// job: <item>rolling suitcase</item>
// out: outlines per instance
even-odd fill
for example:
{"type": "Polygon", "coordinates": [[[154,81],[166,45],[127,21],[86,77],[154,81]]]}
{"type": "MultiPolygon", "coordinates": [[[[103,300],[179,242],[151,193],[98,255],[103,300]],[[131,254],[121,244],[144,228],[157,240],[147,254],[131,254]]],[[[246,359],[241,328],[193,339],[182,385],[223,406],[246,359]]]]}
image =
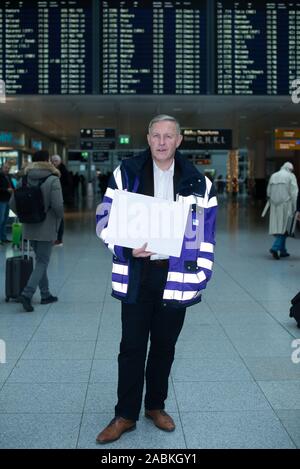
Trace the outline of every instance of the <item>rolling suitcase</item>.
{"type": "Polygon", "coordinates": [[[6,272],[5,285],[6,303],[11,299],[16,299],[21,293],[27,283],[30,276],[33,270],[33,258],[29,256],[29,241],[28,244],[27,255],[25,255],[23,243],[22,244],[22,256],[11,257],[6,260],[6,272]]]}

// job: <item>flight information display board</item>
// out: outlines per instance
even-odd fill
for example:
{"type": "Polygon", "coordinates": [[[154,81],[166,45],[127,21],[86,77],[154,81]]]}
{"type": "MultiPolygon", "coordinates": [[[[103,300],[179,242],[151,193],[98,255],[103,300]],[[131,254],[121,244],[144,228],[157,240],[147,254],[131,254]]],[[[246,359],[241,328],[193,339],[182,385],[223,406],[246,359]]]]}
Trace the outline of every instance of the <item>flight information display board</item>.
{"type": "Polygon", "coordinates": [[[89,94],[112,95],[289,95],[294,88],[292,82],[300,77],[300,0],[122,0],[0,0],[0,80],[4,80],[7,95],[23,94],[44,95],[80,95],[89,94]]]}
{"type": "Polygon", "coordinates": [[[93,38],[92,21],[92,0],[2,0],[0,4],[0,79],[4,80],[6,85],[6,94],[91,94],[93,89],[92,76],[92,42],[93,38]]]}
{"type": "Polygon", "coordinates": [[[207,21],[206,0],[168,1],[138,0],[102,0],[100,4],[100,72],[101,79],[100,88],[100,94],[207,94],[207,21]]]}
{"type": "Polygon", "coordinates": [[[291,87],[293,80],[300,77],[300,1],[278,0],[279,1],[259,0],[250,1],[216,0],[216,7],[216,94],[225,94],[248,95],[254,94],[261,95],[287,95],[291,93],[291,87]]]}

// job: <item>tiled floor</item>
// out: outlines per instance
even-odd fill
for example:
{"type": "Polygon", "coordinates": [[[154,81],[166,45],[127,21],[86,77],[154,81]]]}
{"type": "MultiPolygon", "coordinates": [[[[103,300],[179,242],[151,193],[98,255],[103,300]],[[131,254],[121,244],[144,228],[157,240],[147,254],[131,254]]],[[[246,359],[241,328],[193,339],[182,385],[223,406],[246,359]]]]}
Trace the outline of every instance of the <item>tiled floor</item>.
{"type": "MultiPolygon", "coordinates": [[[[260,218],[261,205],[245,200],[231,204],[223,200],[220,204],[217,229],[216,263],[213,277],[203,297],[203,302],[189,309],[178,344],[170,381],[170,391],[166,407],[177,423],[176,431],[169,434],[160,431],[141,415],[136,429],[108,447],[120,448],[300,448],[300,364],[294,364],[291,359],[293,339],[300,338],[300,331],[288,316],[290,298],[300,289],[300,239],[287,240],[291,258],[274,261],[268,252],[271,240],[267,233],[266,221],[260,218]]],[[[0,448],[96,448],[95,436],[112,417],[116,394],[118,344],[120,337],[120,303],[110,297],[110,255],[95,235],[94,216],[91,203],[89,209],[66,214],[66,230],[63,248],[54,248],[49,271],[53,293],[59,296],[58,304],[43,306],[39,304],[39,295],[34,296],[34,313],[24,313],[19,304],[4,302],[4,274],[5,258],[13,253],[10,248],[0,248],[0,338],[6,342],[7,364],[0,364],[0,448]]]]}

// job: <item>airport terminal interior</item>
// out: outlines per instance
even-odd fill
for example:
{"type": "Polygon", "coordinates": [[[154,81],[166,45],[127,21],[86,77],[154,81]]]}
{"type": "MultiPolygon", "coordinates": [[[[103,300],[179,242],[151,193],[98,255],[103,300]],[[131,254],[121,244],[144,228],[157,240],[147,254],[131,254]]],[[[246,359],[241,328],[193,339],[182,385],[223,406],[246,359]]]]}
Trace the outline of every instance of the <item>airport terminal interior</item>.
{"type": "MultiPolygon", "coordinates": [[[[267,198],[267,186],[270,176],[286,162],[292,162],[297,180],[300,185],[300,0],[264,1],[199,0],[155,2],[101,0],[55,2],[51,0],[15,2],[9,0],[0,4],[0,136],[0,167],[7,162],[15,185],[19,183],[24,167],[31,164],[34,153],[41,150],[60,156],[69,173],[70,189],[65,205],[63,242],[54,246],[48,270],[51,294],[59,298],[54,304],[40,304],[39,291],[33,297],[34,312],[26,312],[15,300],[5,301],[6,259],[22,254],[22,242],[0,243],[0,448],[99,448],[95,437],[113,417],[117,390],[117,362],[121,333],[120,302],[111,296],[111,253],[96,235],[96,208],[103,198],[109,177],[122,161],[135,156],[147,147],[148,124],[154,116],[164,114],[175,117],[181,125],[183,140],[179,150],[199,172],[207,176],[215,187],[218,202],[214,272],[199,303],[188,308],[183,328],[178,340],[170,378],[166,410],[176,422],[176,431],[169,433],[159,430],[141,412],[136,430],[107,445],[106,449],[300,448],[300,331],[294,318],[289,317],[291,300],[300,290],[300,226],[298,221],[294,236],[287,238],[288,257],[275,259],[269,251],[274,240],[269,234],[269,215],[262,217],[267,198]]],[[[7,240],[12,241],[16,214],[10,210],[6,228],[7,240]]]]}

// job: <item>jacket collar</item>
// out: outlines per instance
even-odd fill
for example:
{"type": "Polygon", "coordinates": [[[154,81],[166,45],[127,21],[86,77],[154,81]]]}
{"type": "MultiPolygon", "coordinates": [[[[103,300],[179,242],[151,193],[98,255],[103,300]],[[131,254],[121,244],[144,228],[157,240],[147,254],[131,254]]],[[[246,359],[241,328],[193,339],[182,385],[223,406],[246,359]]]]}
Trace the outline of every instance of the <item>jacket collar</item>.
{"type": "MultiPolygon", "coordinates": [[[[152,160],[151,152],[149,148],[136,157],[126,160],[122,163],[127,171],[133,172],[135,176],[139,176],[144,166],[149,159],[152,160]]],[[[189,179],[199,177],[199,173],[194,167],[180,152],[181,151],[176,150],[175,157],[175,168],[177,167],[180,173],[182,179],[189,179]]]]}
{"type": "Polygon", "coordinates": [[[25,168],[24,173],[26,176],[30,171],[35,170],[44,170],[48,171],[54,175],[60,177],[60,172],[54,165],[49,162],[46,162],[43,161],[39,162],[35,162],[31,163],[25,168]]]}
{"type": "MultiPolygon", "coordinates": [[[[152,155],[149,148],[137,156],[123,161],[122,164],[127,174],[128,179],[131,181],[131,191],[135,181],[139,180],[138,188],[138,192],[147,195],[153,196],[154,189],[152,155]]],[[[194,166],[177,150],[175,154],[174,185],[174,195],[180,192],[189,192],[196,181],[198,182],[204,176],[198,172],[194,166]]]]}

